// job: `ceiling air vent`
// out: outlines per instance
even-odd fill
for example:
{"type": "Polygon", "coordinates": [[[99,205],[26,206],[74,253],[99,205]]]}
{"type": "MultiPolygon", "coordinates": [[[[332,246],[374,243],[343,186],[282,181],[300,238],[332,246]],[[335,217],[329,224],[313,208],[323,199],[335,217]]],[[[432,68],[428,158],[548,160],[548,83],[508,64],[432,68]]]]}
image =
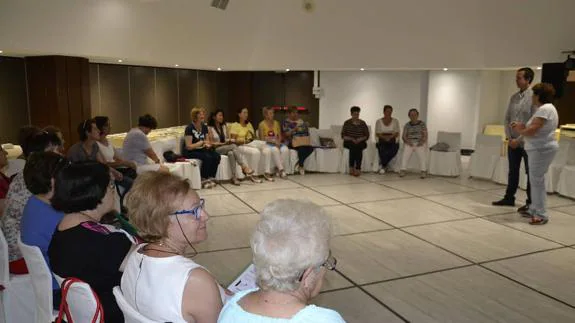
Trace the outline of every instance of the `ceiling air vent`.
{"type": "Polygon", "coordinates": [[[211,6],[219,9],[224,10],[226,9],[229,2],[229,0],[212,0],[211,5],[211,6]]]}

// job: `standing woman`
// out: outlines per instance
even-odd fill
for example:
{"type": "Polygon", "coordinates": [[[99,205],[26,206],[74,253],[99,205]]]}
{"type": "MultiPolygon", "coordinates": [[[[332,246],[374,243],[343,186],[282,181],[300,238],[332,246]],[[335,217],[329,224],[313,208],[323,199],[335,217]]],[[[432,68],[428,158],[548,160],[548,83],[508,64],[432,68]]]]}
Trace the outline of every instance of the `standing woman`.
{"type": "MultiPolygon", "coordinates": [[[[279,122],[274,119],[274,110],[270,107],[264,107],[262,110],[264,120],[259,123],[258,130],[258,138],[268,144],[261,149],[270,150],[273,161],[277,170],[277,175],[281,178],[288,177],[283,166],[283,160],[287,160],[289,157],[289,150],[286,145],[282,144],[281,139],[281,130],[279,122]]],[[[266,172],[271,174],[271,165],[266,162],[266,172]]]]}
{"type": "Polygon", "coordinates": [[[361,109],[357,105],[350,108],[351,118],[345,121],[343,126],[341,135],[344,142],[344,147],[349,150],[349,161],[350,175],[357,176],[361,175],[361,167],[363,155],[363,150],[367,148],[366,142],[369,137],[369,129],[367,125],[363,120],[359,119],[361,109]]]}
{"type": "Polygon", "coordinates": [[[399,121],[395,118],[392,117],[393,109],[391,105],[385,105],[383,111],[384,117],[376,121],[375,129],[378,140],[377,146],[380,159],[380,174],[384,174],[389,163],[396,155],[399,149],[399,144],[397,141],[400,131],[399,121]]]}
{"type": "Polygon", "coordinates": [[[404,127],[402,138],[405,144],[401,162],[400,177],[404,177],[410,157],[414,151],[417,155],[420,163],[421,174],[420,176],[422,179],[426,177],[427,145],[428,134],[426,124],[421,120],[419,120],[419,113],[417,109],[410,109],[408,113],[410,120],[404,127]]]}
{"type": "Polygon", "coordinates": [[[543,83],[539,83],[532,88],[533,92],[532,101],[536,111],[526,124],[515,121],[511,123],[511,127],[523,137],[525,142],[525,149],[527,153],[529,161],[529,174],[532,198],[532,202],[529,206],[527,213],[531,218],[530,224],[535,225],[542,225],[548,223],[548,217],[546,213],[546,200],[545,175],[558,150],[558,145],[555,134],[558,124],[558,114],[556,109],[552,103],[555,95],[555,90],[551,84],[543,83]]]}
{"type": "Polygon", "coordinates": [[[184,144],[182,150],[182,155],[190,159],[198,159],[202,161],[200,170],[202,179],[202,188],[212,188],[216,186],[215,182],[215,178],[221,157],[218,153],[214,151],[208,137],[208,127],[205,121],[205,109],[196,107],[191,110],[191,118],[192,122],[186,127],[185,131],[184,144]]]}
{"type": "Polygon", "coordinates": [[[229,160],[232,176],[231,183],[234,185],[240,185],[240,182],[237,177],[236,171],[239,164],[245,176],[253,182],[260,183],[261,181],[254,178],[253,175],[254,171],[248,166],[244,157],[239,148],[236,144],[231,143],[231,140],[228,135],[227,126],[224,120],[223,110],[219,109],[210,115],[209,124],[209,134],[210,142],[215,146],[215,151],[221,155],[227,155],[229,160]]]}
{"type": "MultiPolygon", "coordinates": [[[[254,128],[248,120],[248,108],[240,108],[237,113],[237,122],[230,125],[229,131],[231,139],[231,142],[237,144],[240,152],[249,158],[248,160],[252,163],[252,167],[258,167],[263,152],[256,146],[250,145],[256,137],[254,128]]],[[[274,181],[271,177],[264,175],[267,181],[268,180],[274,181]]]]}

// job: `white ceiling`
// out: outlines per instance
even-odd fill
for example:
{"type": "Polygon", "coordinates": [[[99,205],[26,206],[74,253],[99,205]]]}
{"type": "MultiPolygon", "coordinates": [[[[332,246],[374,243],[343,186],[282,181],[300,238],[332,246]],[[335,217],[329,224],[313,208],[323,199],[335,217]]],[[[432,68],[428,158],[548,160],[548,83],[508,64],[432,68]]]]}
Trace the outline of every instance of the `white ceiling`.
{"type": "Polygon", "coordinates": [[[535,66],[547,61],[564,60],[559,51],[575,48],[575,19],[571,16],[575,9],[574,0],[315,0],[315,9],[312,13],[302,10],[302,0],[231,0],[226,11],[210,7],[211,0],[0,0],[0,49],[6,55],[61,54],[89,57],[92,61],[113,62],[120,58],[127,64],[165,66],[211,69],[221,66],[225,70],[254,70],[309,69],[332,70],[367,68],[372,69],[434,69],[446,67],[468,69],[496,69],[522,65],[535,66]]]}

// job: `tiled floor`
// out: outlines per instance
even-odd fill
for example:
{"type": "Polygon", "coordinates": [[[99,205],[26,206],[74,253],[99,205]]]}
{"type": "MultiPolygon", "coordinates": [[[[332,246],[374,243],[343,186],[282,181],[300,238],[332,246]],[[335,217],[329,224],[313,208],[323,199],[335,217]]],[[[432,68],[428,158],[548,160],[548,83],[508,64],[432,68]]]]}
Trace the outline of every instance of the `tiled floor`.
{"type": "MultiPolygon", "coordinates": [[[[332,217],[335,236],[332,241],[332,251],[338,260],[337,271],[327,273],[321,294],[313,302],[337,310],[349,322],[553,322],[575,322],[575,201],[555,195],[549,197],[551,221],[545,226],[532,227],[510,207],[491,207],[491,202],[502,195],[504,187],[488,181],[470,180],[464,174],[459,178],[444,178],[432,177],[422,180],[414,176],[399,177],[395,174],[365,174],[358,178],[337,174],[307,174],[303,176],[296,175],[271,183],[256,184],[244,183],[240,186],[225,185],[199,194],[206,199],[208,213],[212,216],[209,225],[209,239],[197,247],[200,253],[195,259],[206,267],[226,286],[251,262],[249,238],[259,212],[267,202],[279,198],[307,199],[323,206],[332,217]]],[[[517,197],[517,203],[523,202],[525,195],[521,190],[517,197]]]]}

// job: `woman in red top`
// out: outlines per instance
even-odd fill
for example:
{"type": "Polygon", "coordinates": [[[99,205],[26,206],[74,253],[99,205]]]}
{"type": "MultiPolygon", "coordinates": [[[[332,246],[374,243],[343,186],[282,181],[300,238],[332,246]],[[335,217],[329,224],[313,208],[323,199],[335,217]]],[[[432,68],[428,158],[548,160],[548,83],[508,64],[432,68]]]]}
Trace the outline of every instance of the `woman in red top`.
{"type": "Polygon", "coordinates": [[[4,149],[0,147],[0,217],[3,213],[4,209],[4,203],[9,187],[10,181],[8,177],[2,172],[2,169],[8,165],[7,157],[7,153],[4,149]]]}

